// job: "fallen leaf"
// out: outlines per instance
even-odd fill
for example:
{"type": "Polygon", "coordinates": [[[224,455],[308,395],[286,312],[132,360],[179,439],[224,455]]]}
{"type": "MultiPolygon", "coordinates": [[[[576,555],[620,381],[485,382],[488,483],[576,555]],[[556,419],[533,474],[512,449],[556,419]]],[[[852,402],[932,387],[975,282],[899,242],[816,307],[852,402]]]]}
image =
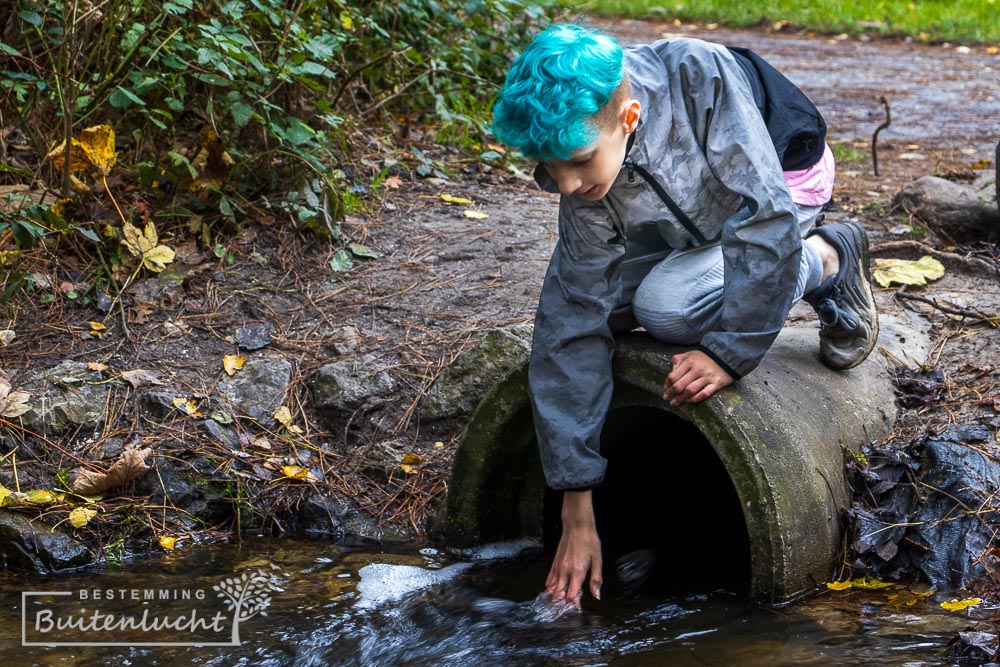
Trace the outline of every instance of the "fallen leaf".
{"type": "Polygon", "coordinates": [[[874,590],[886,588],[893,586],[892,582],[886,582],[870,577],[866,576],[851,580],[851,584],[853,588],[874,590]]]}
{"type": "Polygon", "coordinates": [[[31,409],[27,402],[31,395],[23,390],[14,390],[11,382],[4,371],[0,368],[0,416],[7,418],[14,418],[22,415],[31,409]]]}
{"type": "Polygon", "coordinates": [[[282,465],[281,468],[283,473],[286,478],[304,481],[314,483],[318,481],[308,468],[295,465],[282,465]]]}
{"type": "Polygon", "coordinates": [[[383,180],[383,186],[393,189],[398,189],[403,183],[402,179],[398,177],[394,176],[390,176],[383,180]]]}
{"type": "Polygon", "coordinates": [[[175,259],[175,251],[168,246],[159,244],[156,230],[153,222],[149,221],[142,232],[136,227],[127,222],[123,224],[123,244],[133,256],[137,257],[145,267],[154,272],[160,272],[175,259]]]}
{"type": "Polygon", "coordinates": [[[298,434],[302,434],[303,430],[293,423],[292,416],[289,409],[282,404],[275,412],[273,416],[276,420],[288,429],[291,433],[298,434]]]}
{"type": "Polygon", "coordinates": [[[480,220],[486,219],[490,216],[483,212],[470,209],[466,209],[463,216],[469,219],[480,220]]]}
{"type": "Polygon", "coordinates": [[[223,356],[223,366],[226,373],[230,376],[234,375],[236,371],[240,369],[244,366],[246,359],[245,357],[241,355],[228,354],[223,356]]]}
{"type": "Polygon", "coordinates": [[[88,365],[88,370],[98,372],[102,372],[108,369],[108,365],[98,362],[88,362],[87,367],[88,365]]]}
{"type": "Polygon", "coordinates": [[[399,467],[407,474],[414,474],[418,473],[423,462],[423,458],[418,455],[410,453],[403,456],[399,467]]]}
{"type": "Polygon", "coordinates": [[[100,494],[109,489],[120,486],[137,478],[150,468],[145,459],[151,454],[151,448],[136,449],[131,447],[124,450],[115,462],[104,473],[80,468],[77,469],[70,488],[77,493],[92,495],[100,494]]]}
{"type": "Polygon", "coordinates": [[[0,507],[3,507],[10,503],[10,498],[13,492],[2,485],[0,485],[0,507]]]}
{"type": "Polygon", "coordinates": [[[107,327],[102,323],[94,321],[88,321],[87,324],[92,328],[89,332],[90,336],[99,337],[107,333],[107,327]]]}
{"type": "Polygon", "coordinates": [[[72,525],[77,528],[83,527],[85,525],[97,514],[97,511],[92,509],[81,507],[77,507],[69,512],[69,519],[72,525]]]}
{"type": "MultiPolygon", "coordinates": [[[[100,125],[87,128],[80,132],[79,139],[71,138],[70,170],[74,172],[80,172],[94,169],[105,176],[109,174],[116,161],[115,136],[113,129],[108,125],[100,125]]],[[[66,144],[65,141],[49,153],[47,157],[53,161],[57,171],[61,171],[65,160],[66,144]]]]}
{"type": "Polygon", "coordinates": [[[174,407],[184,412],[189,416],[194,417],[199,417],[204,416],[198,410],[198,404],[192,399],[188,399],[181,397],[175,397],[172,401],[174,407]]]}
{"type": "Polygon", "coordinates": [[[951,611],[959,611],[964,610],[970,607],[976,606],[982,603],[982,599],[978,598],[957,599],[941,602],[940,606],[945,609],[951,611]]]}
{"type": "Polygon", "coordinates": [[[908,590],[888,595],[888,601],[895,606],[913,606],[919,601],[931,595],[933,590],[921,592],[908,590]]]}
{"type": "Polygon", "coordinates": [[[831,590],[843,590],[851,588],[851,583],[848,579],[844,581],[830,582],[826,583],[827,588],[831,590]]]}
{"type": "Polygon", "coordinates": [[[12,342],[15,339],[16,335],[15,331],[10,329],[6,329],[4,330],[0,330],[0,344],[5,346],[12,342]]]}
{"type": "Polygon", "coordinates": [[[24,501],[35,504],[48,504],[54,502],[57,496],[50,491],[44,490],[29,490],[24,495],[24,501]]]}
{"type": "Polygon", "coordinates": [[[471,205],[474,203],[471,199],[460,197],[456,197],[452,195],[448,194],[440,194],[439,196],[442,201],[452,204],[457,205],[471,205]]]}
{"type": "Polygon", "coordinates": [[[162,548],[166,550],[172,550],[175,548],[178,538],[164,535],[159,538],[159,542],[162,548]]]}
{"type": "Polygon", "coordinates": [[[433,447],[436,449],[443,449],[445,444],[441,441],[438,441],[434,442],[433,447]]]}
{"type": "Polygon", "coordinates": [[[121,372],[121,377],[130,384],[133,388],[137,389],[143,386],[150,385],[162,385],[163,383],[155,373],[151,371],[142,369],[136,369],[121,372]]]}
{"type": "Polygon", "coordinates": [[[936,259],[930,256],[925,256],[916,261],[890,258],[877,258],[872,273],[874,279],[881,287],[888,287],[893,283],[909,285],[926,285],[928,280],[934,280],[943,276],[945,272],[944,266],[936,259]]]}

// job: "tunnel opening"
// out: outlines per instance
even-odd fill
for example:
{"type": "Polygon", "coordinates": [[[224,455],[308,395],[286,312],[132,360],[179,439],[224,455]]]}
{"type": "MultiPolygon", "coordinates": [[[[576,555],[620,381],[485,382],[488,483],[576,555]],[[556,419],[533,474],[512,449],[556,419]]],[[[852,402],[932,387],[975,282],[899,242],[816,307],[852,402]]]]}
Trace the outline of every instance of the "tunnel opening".
{"type": "MultiPolygon", "coordinates": [[[[742,593],[749,591],[751,579],[751,546],[741,503],[728,472],[707,439],[692,423],[668,411],[649,406],[630,406],[611,409],[602,432],[601,451],[609,463],[604,483],[594,491],[595,514],[603,552],[605,591],[614,594],[671,594],[701,592],[722,589],[742,593]]],[[[561,493],[548,490],[544,501],[543,540],[546,550],[554,554],[560,535],[561,493]]]]}

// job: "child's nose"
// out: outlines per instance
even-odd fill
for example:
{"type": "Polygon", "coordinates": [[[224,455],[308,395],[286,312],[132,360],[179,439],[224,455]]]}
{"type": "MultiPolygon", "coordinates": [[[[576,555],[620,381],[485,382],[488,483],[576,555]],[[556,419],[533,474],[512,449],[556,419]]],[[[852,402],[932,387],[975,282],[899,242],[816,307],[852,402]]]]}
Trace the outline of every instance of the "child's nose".
{"type": "Polygon", "coordinates": [[[577,192],[582,186],[582,180],[577,173],[567,170],[560,174],[558,181],[560,192],[564,195],[571,195],[577,192]]]}

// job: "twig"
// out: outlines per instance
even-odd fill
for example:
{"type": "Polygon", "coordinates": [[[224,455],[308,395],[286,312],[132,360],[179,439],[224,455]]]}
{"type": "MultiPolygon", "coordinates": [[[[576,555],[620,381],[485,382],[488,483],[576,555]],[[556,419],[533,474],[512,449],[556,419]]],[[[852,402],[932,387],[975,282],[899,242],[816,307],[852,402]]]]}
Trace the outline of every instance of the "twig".
{"type": "Polygon", "coordinates": [[[886,116],[885,121],[879,125],[873,133],[871,150],[873,161],[873,172],[875,176],[879,175],[878,171],[877,150],[877,141],[879,133],[890,126],[892,122],[890,104],[885,96],[881,96],[877,99],[884,104],[886,116]]]}
{"type": "Polygon", "coordinates": [[[1000,316],[990,316],[980,312],[957,306],[944,306],[933,299],[906,292],[900,291],[896,293],[896,297],[906,300],[916,301],[930,305],[939,310],[947,314],[972,318],[977,321],[984,322],[994,329],[997,326],[1000,316]]]}

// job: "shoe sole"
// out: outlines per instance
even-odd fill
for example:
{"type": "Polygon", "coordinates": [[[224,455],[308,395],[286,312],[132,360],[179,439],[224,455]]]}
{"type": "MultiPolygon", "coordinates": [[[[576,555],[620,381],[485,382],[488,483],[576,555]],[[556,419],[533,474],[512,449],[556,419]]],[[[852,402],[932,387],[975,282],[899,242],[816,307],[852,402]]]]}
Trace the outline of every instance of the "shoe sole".
{"type": "Polygon", "coordinates": [[[878,339],[879,329],[879,317],[873,289],[871,285],[870,262],[870,255],[868,238],[860,224],[854,221],[845,221],[844,225],[850,229],[860,250],[859,259],[862,269],[863,288],[867,291],[870,303],[871,327],[871,334],[868,345],[863,355],[851,365],[843,367],[844,370],[856,367],[865,361],[874,349],[878,339]]]}

